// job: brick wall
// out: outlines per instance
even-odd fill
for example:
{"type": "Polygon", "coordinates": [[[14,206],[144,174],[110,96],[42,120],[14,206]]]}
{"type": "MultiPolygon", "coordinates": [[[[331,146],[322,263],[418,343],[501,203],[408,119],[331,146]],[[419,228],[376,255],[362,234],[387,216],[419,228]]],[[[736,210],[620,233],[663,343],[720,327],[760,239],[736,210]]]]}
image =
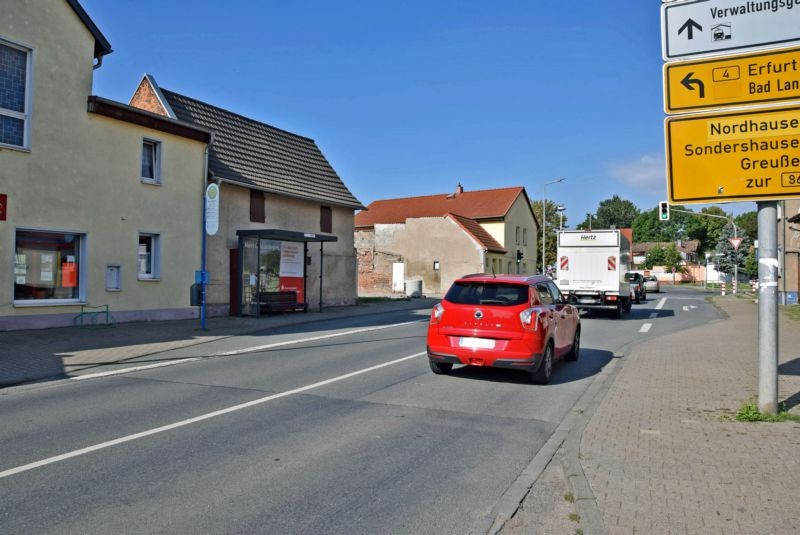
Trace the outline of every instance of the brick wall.
{"type": "Polygon", "coordinates": [[[403,261],[400,255],[376,251],[374,245],[375,235],[373,230],[355,230],[355,243],[358,266],[358,294],[383,293],[387,294],[392,292],[392,263],[403,261]]]}
{"type": "Polygon", "coordinates": [[[143,79],[136,91],[131,101],[130,105],[137,108],[141,109],[164,116],[168,115],[158,98],[155,92],[146,79],[143,79]]]}

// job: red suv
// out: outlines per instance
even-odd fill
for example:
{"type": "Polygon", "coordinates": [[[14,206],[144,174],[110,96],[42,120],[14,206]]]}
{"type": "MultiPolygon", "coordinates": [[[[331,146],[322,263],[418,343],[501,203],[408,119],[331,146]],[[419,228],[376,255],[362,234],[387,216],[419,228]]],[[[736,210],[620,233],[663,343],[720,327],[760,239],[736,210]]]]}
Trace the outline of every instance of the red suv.
{"type": "Polygon", "coordinates": [[[478,274],[463,277],[455,281],[442,302],[433,307],[427,335],[427,349],[431,370],[437,374],[448,374],[455,364],[501,367],[526,371],[534,383],[544,384],[550,382],[554,360],[561,358],[573,361],[578,359],[580,348],[580,321],[578,309],[568,304],[552,280],[545,276],[498,276],[478,274]]]}

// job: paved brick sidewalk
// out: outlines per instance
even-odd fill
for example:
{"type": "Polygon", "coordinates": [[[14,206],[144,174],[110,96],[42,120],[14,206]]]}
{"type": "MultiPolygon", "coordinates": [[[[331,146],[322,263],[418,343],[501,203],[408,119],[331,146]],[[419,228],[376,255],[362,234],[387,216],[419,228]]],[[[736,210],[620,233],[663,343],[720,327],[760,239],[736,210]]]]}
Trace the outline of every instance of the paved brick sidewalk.
{"type": "Polygon", "coordinates": [[[366,316],[406,309],[429,308],[436,302],[430,299],[416,299],[373,303],[348,307],[325,308],[322,312],[290,313],[258,318],[244,318],[224,317],[208,319],[206,332],[199,329],[199,320],[123,323],[111,328],[82,329],[74,328],[0,332],[0,387],[45,379],[73,376],[101,371],[121,362],[130,361],[146,355],[197,345],[232,336],[246,334],[274,328],[348,317],[366,316]]]}
{"type": "MultiPolygon", "coordinates": [[[[744,401],[757,397],[757,306],[750,300],[731,298],[715,299],[716,304],[729,318],[690,330],[652,339],[634,348],[600,406],[583,432],[580,451],[582,465],[608,533],[661,533],[770,534],[799,533],[798,494],[800,487],[800,423],[746,423],[724,420],[738,410],[744,401]]],[[[794,413],[800,412],[800,325],[781,315],[780,338],[779,398],[794,413]]],[[[586,533],[593,532],[592,526],[584,526],[586,533]]]]}

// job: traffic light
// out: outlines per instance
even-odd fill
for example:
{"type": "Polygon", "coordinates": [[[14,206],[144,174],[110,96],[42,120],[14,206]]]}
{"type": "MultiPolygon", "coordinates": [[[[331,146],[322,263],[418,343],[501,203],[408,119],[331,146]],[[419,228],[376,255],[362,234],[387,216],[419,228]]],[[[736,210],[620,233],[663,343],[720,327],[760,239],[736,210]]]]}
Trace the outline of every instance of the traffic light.
{"type": "Polygon", "coordinates": [[[668,200],[659,202],[659,207],[658,211],[659,215],[659,221],[668,221],[670,218],[670,209],[668,200]]]}
{"type": "Polygon", "coordinates": [[[517,262],[520,262],[523,258],[523,253],[521,250],[517,250],[516,257],[517,262]]]}

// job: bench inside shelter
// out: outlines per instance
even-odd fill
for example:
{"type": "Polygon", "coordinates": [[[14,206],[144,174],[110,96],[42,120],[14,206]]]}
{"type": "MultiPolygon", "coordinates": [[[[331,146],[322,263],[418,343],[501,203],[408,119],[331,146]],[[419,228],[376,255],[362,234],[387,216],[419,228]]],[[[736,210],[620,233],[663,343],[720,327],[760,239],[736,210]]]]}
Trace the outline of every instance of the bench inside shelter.
{"type": "Polygon", "coordinates": [[[297,295],[297,291],[283,291],[259,292],[259,304],[261,313],[270,314],[274,312],[293,311],[301,310],[307,313],[307,303],[303,302],[298,302],[297,295]]]}

